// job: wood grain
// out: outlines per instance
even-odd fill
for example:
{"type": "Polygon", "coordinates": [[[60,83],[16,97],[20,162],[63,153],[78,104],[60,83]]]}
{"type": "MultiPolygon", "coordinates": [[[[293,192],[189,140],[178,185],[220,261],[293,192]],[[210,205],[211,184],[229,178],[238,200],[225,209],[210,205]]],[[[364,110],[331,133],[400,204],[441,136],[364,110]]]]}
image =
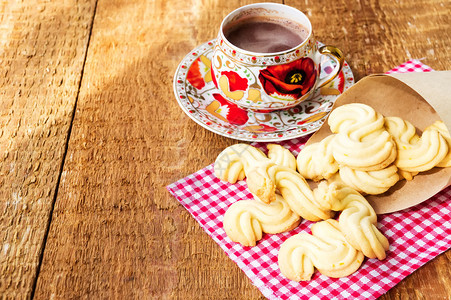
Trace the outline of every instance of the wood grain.
{"type": "MultiPolygon", "coordinates": [[[[237,7],[257,1],[176,0],[105,0],[52,2],[0,0],[0,56],[2,63],[0,82],[0,154],[2,158],[0,182],[2,217],[0,260],[1,268],[0,295],[6,298],[69,299],[264,299],[260,292],[179,203],[166,191],[165,186],[212,163],[221,150],[236,142],[211,133],[188,118],[177,105],[172,92],[173,75],[181,59],[196,46],[215,37],[222,18],[237,7]],[[78,97],[67,149],[65,145],[77,93],[78,97]],[[38,259],[45,243],[41,267],[38,259]],[[39,271],[35,289],[33,284],[39,271]]],[[[299,8],[310,17],[318,40],[342,48],[357,80],[368,74],[383,72],[412,58],[419,58],[437,70],[451,69],[449,49],[451,2],[437,0],[287,1],[286,4],[299,8]]],[[[427,264],[389,291],[382,299],[447,299],[451,297],[450,254],[449,250],[427,264]]]]}
{"type": "Polygon", "coordinates": [[[93,1],[68,1],[64,3],[36,1],[0,1],[0,198],[0,297],[13,299],[29,298],[32,294],[49,223],[56,189],[77,94],[90,30],[90,23],[93,16],[93,1]]]}
{"type": "Polygon", "coordinates": [[[144,298],[165,299],[170,298],[207,299],[217,294],[219,298],[250,299],[262,296],[181,206],[165,189],[166,185],[208,164],[225,145],[232,144],[233,140],[225,140],[195,124],[182,112],[173,98],[172,77],[181,58],[195,46],[215,36],[221,20],[233,7],[245,4],[231,1],[225,4],[214,1],[137,1],[133,3],[125,1],[99,1],[96,14],[69,146],[44,257],[35,295],[39,300],[55,297],[63,299],[83,297],[92,298],[144,298]]]}
{"type": "Polygon", "coordinates": [[[307,14],[311,21],[315,36],[321,42],[334,45],[342,50],[357,80],[367,75],[377,73],[383,73],[411,59],[417,59],[437,70],[451,70],[450,54],[451,8],[451,2],[438,0],[400,1],[365,1],[361,0],[343,1],[319,1],[315,3],[308,1],[285,0],[285,4],[295,7],[307,14]]]}

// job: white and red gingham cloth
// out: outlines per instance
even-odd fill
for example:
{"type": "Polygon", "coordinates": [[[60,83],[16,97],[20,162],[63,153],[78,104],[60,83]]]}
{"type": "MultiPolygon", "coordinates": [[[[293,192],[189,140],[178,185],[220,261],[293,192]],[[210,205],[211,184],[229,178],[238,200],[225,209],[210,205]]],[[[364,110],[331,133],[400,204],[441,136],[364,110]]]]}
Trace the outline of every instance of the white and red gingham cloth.
{"type": "MultiPolygon", "coordinates": [[[[166,187],[192,215],[225,252],[245,273],[259,290],[269,299],[376,299],[407,276],[430,260],[451,247],[451,188],[447,188],[430,199],[412,208],[399,212],[379,216],[378,226],[389,240],[390,244],[386,260],[366,259],[358,271],[347,277],[336,279],[327,277],[316,271],[311,281],[297,283],[287,279],[281,275],[277,262],[277,257],[280,246],[288,237],[303,231],[310,232],[311,222],[303,220],[297,228],[289,232],[273,235],[265,234],[255,247],[245,247],[231,241],[224,232],[222,223],[224,214],[231,204],[241,199],[252,199],[244,181],[233,184],[221,181],[214,176],[212,164],[166,187]]],[[[393,69],[399,72],[431,71],[433,70],[416,59],[393,69]]],[[[297,156],[309,137],[299,138],[279,143],[297,156]]],[[[256,142],[255,146],[265,151],[266,144],[256,142]]]]}
{"type": "Polygon", "coordinates": [[[387,72],[386,73],[386,74],[397,73],[420,72],[429,72],[434,70],[420,61],[418,60],[411,60],[398,66],[387,72]]]}

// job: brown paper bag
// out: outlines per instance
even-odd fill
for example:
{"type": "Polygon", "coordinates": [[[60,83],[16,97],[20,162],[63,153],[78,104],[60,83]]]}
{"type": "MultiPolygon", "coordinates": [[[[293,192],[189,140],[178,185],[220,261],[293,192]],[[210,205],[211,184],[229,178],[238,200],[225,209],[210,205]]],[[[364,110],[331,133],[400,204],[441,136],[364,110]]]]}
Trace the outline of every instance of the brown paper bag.
{"type": "MultiPolygon", "coordinates": [[[[410,122],[421,131],[437,120],[442,119],[450,130],[451,128],[451,71],[439,71],[435,72],[409,73],[387,75],[373,75],[363,78],[340,96],[337,100],[333,108],[346,104],[357,102],[367,104],[385,116],[398,116],[410,122]]],[[[371,195],[366,197],[377,213],[382,214],[402,210],[423,202],[450,185],[451,177],[451,168],[435,168],[427,172],[420,173],[411,181],[402,180],[385,193],[381,195],[371,195]]],[[[328,135],[332,134],[326,121],[323,125],[309,140],[307,144],[318,142],[328,135]]]]}

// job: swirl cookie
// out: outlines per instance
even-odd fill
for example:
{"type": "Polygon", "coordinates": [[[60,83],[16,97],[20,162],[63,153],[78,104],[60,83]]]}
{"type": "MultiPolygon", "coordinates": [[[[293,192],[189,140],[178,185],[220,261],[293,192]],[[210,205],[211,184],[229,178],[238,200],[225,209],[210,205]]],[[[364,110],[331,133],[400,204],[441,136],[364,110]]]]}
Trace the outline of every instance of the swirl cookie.
{"type": "Polygon", "coordinates": [[[306,146],[298,155],[296,160],[297,164],[297,170],[304,178],[309,179],[316,181],[329,178],[338,171],[338,164],[335,160],[333,156],[331,144],[336,135],[330,135],[319,142],[306,146]]]}
{"type": "Polygon", "coordinates": [[[357,191],[361,193],[375,195],[381,194],[385,192],[399,181],[398,169],[395,165],[391,165],[388,167],[380,170],[372,171],[361,171],[352,169],[348,167],[344,167],[340,168],[339,173],[341,180],[347,185],[353,188],[357,191]]]}
{"type": "Polygon", "coordinates": [[[445,139],[447,143],[449,148],[448,153],[442,161],[435,166],[440,167],[450,167],[451,165],[451,137],[447,127],[446,126],[443,121],[437,121],[433,123],[433,124],[426,128],[426,130],[430,129],[434,129],[439,131],[440,133],[445,139]]]}
{"type": "Polygon", "coordinates": [[[335,108],[329,116],[328,123],[332,132],[336,134],[333,144],[333,156],[340,166],[347,166],[354,169],[364,171],[371,171],[383,169],[390,165],[396,158],[396,147],[391,135],[384,129],[384,117],[369,106],[361,103],[352,103],[335,108]]]}
{"type": "Polygon", "coordinates": [[[320,202],[325,199],[319,196],[319,191],[312,191],[304,178],[298,173],[292,169],[269,162],[259,162],[250,169],[247,175],[247,184],[250,191],[262,201],[268,203],[272,201],[276,188],[278,189],[289,206],[294,212],[303,218],[312,221],[316,221],[328,219],[333,215],[329,203],[320,202]]]}
{"type": "Polygon", "coordinates": [[[214,164],[214,173],[216,177],[222,180],[226,181],[230,183],[234,183],[245,178],[245,170],[249,165],[258,161],[266,160],[268,159],[264,153],[258,149],[254,147],[247,144],[235,144],[224,149],[218,156],[214,164]]]}
{"type": "Polygon", "coordinates": [[[296,159],[292,153],[287,149],[277,144],[269,144],[268,146],[267,144],[268,153],[268,157],[270,161],[277,165],[284,166],[294,170],[296,170],[296,159]]]}
{"type": "Polygon", "coordinates": [[[276,200],[269,204],[265,204],[255,200],[243,200],[236,202],[229,207],[224,216],[223,226],[227,235],[232,241],[237,242],[245,246],[255,246],[257,241],[262,238],[263,233],[275,234],[291,230],[299,224],[301,219],[299,215],[294,214],[280,195],[276,195],[276,200]]]}
{"type": "Polygon", "coordinates": [[[381,260],[385,258],[389,245],[387,238],[376,228],[377,222],[377,216],[374,210],[365,198],[352,188],[338,184],[332,184],[329,188],[329,196],[331,197],[332,209],[336,211],[341,211],[339,218],[339,227],[348,242],[356,249],[362,251],[365,256],[371,258],[377,258],[381,260]]]}
{"type": "Polygon", "coordinates": [[[216,177],[232,184],[240,180],[242,180],[246,177],[245,170],[249,168],[249,166],[254,165],[259,161],[271,161],[277,164],[285,166],[295,170],[296,168],[296,160],[292,153],[288,150],[279,145],[273,144],[267,145],[269,158],[260,150],[250,145],[240,143],[228,147],[219,154],[214,164],[214,173],[216,177]]]}
{"type": "Polygon", "coordinates": [[[311,228],[312,235],[302,232],[287,239],[281,246],[278,256],[278,262],[281,273],[289,279],[296,281],[301,281],[310,280],[314,272],[315,267],[319,272],[327,276],[336,278],[348,276],[356,271],[360,266],[364,258],[363,254],[348,243],[339,228],[337,221],[331,219],[313,224],[311,228]]]}
{"type": "Polygon", "coordinates": [[[394,138],[396,142],[398,153],[397,157],[394,163],[401,170],[407,172],[423,172],[431,169],[441,162],[447,155],[449,150],[448,143],[436,128],[430,128],[424,131],[420,138],[415,132],[415,127],[409,122],[398,117],[385,117],[385,125],[387,129],[394,138]]]}

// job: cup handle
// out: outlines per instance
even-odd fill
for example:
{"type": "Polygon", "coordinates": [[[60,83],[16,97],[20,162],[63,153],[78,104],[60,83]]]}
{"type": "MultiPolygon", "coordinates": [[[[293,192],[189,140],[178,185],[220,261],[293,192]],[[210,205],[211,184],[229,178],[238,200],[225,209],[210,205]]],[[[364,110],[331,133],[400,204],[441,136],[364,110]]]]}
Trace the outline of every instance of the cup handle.
{"type": "Polygon", "coordinates": [[[322,87],[327,84],[331,82],[340,72],[342,69],[345,59],[344,61],[344,56],[341,50],[333,46],[329,46],[327,45],[319,48],[318,51],[320,55],[326,55],[337,62],[337,66],[335,68],[334,72],[324,78],[318,80],[317,87],[322,87]]]}

